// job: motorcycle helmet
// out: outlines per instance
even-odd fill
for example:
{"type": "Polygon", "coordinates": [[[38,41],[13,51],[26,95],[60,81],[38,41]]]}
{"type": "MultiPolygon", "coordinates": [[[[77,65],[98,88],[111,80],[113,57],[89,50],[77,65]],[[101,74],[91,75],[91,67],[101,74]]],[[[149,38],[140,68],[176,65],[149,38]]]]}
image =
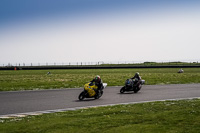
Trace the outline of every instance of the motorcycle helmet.
{"type": "Polygon", "coordinates": [[[139,77],[139,72],[137,72],[136,71],[135,76],[139,77]]]}
{"type": "Polygon", "coordinates": [[[96,81],[100,81],[100,76],[98,74],[95,78],[96,81]]]}

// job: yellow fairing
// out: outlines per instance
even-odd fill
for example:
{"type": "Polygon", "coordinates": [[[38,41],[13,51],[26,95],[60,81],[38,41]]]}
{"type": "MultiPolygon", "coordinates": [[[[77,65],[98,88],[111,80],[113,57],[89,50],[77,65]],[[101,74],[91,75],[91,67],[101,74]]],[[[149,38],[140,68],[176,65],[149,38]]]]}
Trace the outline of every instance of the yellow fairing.
{"type": "Polygon", "coordinates": [[[94,90],[95,89],[99,88],[95,85],[90,86],[89,84],[91,83],[88,83],[84,85],[84,88],[88,93],[90,97],[94,96],[96,94],[94,90]]]}

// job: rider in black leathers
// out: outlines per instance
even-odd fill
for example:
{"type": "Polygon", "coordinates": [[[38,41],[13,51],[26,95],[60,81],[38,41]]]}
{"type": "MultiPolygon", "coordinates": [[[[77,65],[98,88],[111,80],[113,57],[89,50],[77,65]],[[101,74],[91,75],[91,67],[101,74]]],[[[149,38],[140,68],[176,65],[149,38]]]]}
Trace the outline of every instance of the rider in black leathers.
{"type": "Polygon", "coordinates": [[[134,76],[135,77],[130,78],[132,79],[136,79],[135,80],[134,84],[137,86],[139,86],[140,82],[141,82],[141,78],[139,74],[139,72],[136,72],[134,76]]]}
{"type": "Polygon", "coordinates": [[[98,92],[100,92],[103,88],[103,82],[99,75],[98,75],[91,81],[89,82],[95,82],[95,86],[96,84],[98,86],[97,91],[98,92]]]}

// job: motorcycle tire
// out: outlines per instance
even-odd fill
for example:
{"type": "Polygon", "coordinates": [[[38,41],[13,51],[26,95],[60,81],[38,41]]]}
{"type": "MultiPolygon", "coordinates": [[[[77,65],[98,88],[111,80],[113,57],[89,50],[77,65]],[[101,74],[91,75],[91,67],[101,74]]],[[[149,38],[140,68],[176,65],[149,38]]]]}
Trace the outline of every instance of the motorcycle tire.
{"type": "Polygon", "coordinates": [[[133,92],[136,93],[141,89],[141,86],[142,88],[141,84],[137,87],[136,86],[136,90],[133,92]]]}
{"type": "Polygon", "coordinates": [[[137,93],[140,89],[141,88],[137,87],[136,88],[134,91],[134,93],[137,93]]]}
{"type": "Polygon", "coordinates": [[[85,97],[85,92],[83,92],[85,91],[81,92],[78,98],[80,99],[78,100],[83,100],[85,97]]]}
{"type": "Polygon", "coordinates": [[[142,86],[143,85],[139,84],[138,88],[138,92],[142,87],[142,86]]]}
{"type": "Polygon", "coordinates": [[[101,97],[101,93],[100,92],[98,93],[94,96],[95,99],[99,99],[101,97]]]}
{"type": "Polygon", "coordinates": [[[101,91],[101,97],[103,95],[103,91],[101,91]]]}
{"type": "Polygon", "coordinates": [[[124,93],[125,91],[125,87],[123,87],[120,89],[120,93],[124,93]]]}

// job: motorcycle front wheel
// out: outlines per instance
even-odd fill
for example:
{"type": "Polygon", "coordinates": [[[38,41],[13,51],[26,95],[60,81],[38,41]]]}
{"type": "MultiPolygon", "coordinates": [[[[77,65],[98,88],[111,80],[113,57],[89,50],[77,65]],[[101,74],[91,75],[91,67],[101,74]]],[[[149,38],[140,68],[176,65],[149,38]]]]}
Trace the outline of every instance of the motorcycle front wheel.
{"type": "Polygon", "coordinates": [[[81,92],[78,98],[80,99],[78,100],[83,100],[85,97],[85,92],[83,92],[85,91],[81,92]]]}
{"type": "Polygon", "coordinates": [[[120,89],[120,93],[124,93],[125,91],[125,87],[123,87],[120,89]]]}

